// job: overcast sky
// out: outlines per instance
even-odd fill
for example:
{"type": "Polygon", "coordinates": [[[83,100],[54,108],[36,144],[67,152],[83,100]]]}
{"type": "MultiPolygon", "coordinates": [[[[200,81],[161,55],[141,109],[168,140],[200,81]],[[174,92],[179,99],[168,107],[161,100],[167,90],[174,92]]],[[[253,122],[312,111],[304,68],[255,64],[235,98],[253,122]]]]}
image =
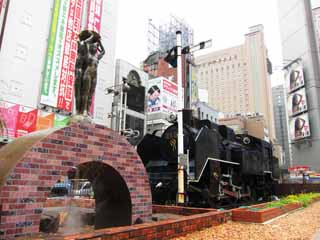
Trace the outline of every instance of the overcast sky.
{"type": "Polygon", "coordinates": [[[259,24],[263,24],[265,31],[265,40],[269,55],[274,67],[282,65],[282,57],[279,24],[277,6],[277,0],[188,0],[190,1],[182,0],[119,0],[118,17],[118,27],[116,49],[116,58],[120,58],[137,66],[147,57],[147,41],[148,19],[152,18],[154,23],[165,23],[171,14],[183,19],[194,29],[194,41],[195,43],[205,40],[212,39],[213,45],[210,51],[218,50],[230,47],[244,43],[244,34],[248,33],[248,27],[259,24]]]}

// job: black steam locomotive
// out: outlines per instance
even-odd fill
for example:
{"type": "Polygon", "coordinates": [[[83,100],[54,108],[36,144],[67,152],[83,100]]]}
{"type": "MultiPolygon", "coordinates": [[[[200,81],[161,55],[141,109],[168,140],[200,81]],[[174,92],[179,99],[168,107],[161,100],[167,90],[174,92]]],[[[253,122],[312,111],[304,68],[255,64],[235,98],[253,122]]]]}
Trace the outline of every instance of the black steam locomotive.
{"type": "MultiPolygon", "coordinates": [[[[253,201],[270,196],[272,189],[272,184],[279,175],[278,160],[273,157],[271,144],[265,141],[246,134],[236,135],[232,129],[225,126],[216,124],[208,120],[199,120],[191,117],[190,115],[185,114],[184,119],[189,119],[184,124],[184,143],[185,153],[188,153],[189,159],[185,168],[185,181],[186,197],[188,205],[193,206],[220,207],[230,204],[248,201],[253,201]]],[[[165,130],[161,137],[156,136],[156,132],[146,135],[137,147],[138,152],[148,172],[152,193],[154,203],[163,204],[175,203],[177,191],[177,123],[174,123],[165,130]]]]}

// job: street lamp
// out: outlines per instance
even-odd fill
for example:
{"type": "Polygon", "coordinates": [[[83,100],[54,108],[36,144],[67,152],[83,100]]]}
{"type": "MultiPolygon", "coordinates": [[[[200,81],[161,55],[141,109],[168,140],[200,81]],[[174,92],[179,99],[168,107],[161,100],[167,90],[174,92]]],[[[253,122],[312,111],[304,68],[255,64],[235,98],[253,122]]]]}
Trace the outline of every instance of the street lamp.
{"type": "Polygon", "coordinates": [[[112,93],[114,97],[113,102],[115,102],[115,97],[119,97],[120,94],[120,101],[117,100],[115,105],[113,103],[112,106],[112,112],[110,116],[111,118],[111,127],[113,130],[117,130],[120,134],[123,129],[125,129],[126,114],[127,96],[127,92],[129,91],[130,87],[126,79],[123,79],[123,83],[121,84],[115,85],[111,87],[105,89],[105,94],[107,95],[112,93]],[[115,107],[116,105],[116,111],[115,109],[116,114],[113,114],[114,110],[113,109],[114,105],[115,107]],[[113,120],[114,116],[116,120],[115,127],[113,121],[113,120]],[[117,127],[118,125],[118,129],[116,129],[117,127]]]}

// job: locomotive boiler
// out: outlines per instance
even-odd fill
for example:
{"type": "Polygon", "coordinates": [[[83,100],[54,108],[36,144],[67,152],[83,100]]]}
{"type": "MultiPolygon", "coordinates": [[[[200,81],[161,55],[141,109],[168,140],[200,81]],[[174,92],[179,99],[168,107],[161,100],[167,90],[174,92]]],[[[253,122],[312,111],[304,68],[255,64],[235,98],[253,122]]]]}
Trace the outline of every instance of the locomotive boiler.
{"type": "MultiPolygon", "coordinates": [[[[185,184],[187,204],[192,206],[220,207],[230,204],[266,198],[272,194],[272,184],[279,175],[278,160],[272,156],[272,144],[263,140],[254,137],[247,134],[236,135],[232,129],[225,126],[216,124],[208,120],[200,120],[191,117],[187,117],[188,121],[184,122],[184,152],[188,154],[189,158],[185,166],[185,184]]],[[[174,123],[165,130],[161,136],[157,136],[156,132],[146,135],[137,147],[138,153],[143,161],[149,176],[154,203],[161,204],[168,204],[176,202],[177,185],[177,169],[178,165],[177,156],[177,123],[174,123]]]]}

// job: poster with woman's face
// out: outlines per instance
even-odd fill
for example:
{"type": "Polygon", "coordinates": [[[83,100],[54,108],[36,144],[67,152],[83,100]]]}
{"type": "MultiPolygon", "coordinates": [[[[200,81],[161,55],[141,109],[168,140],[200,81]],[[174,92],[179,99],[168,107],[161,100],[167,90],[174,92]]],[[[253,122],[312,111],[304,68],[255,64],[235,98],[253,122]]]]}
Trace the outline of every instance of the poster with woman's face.
{"type": "Polygon", "coordinates": [[[302,66],[300,64],[293,67],[288,71],[286,76],[287,88],[287,92],[289,93],[303,86],[304,86],[304,75],[302,66]]]}
{"type": "Polygon", "coordinates": [[[289,126],[290,124],[290,139],[293,141],[305,138],[310,136],[310,128],[308,114],[306,113],[292,118],[290,120],[289,126]]]}
{"type": "Polygon", "coordinates": [[[307,102],[306,97],[306,93],[304,88],[290,94],[287,99],[287,103],[289,116],[292,116],[297,114],[308,110],[307,102]]]}

